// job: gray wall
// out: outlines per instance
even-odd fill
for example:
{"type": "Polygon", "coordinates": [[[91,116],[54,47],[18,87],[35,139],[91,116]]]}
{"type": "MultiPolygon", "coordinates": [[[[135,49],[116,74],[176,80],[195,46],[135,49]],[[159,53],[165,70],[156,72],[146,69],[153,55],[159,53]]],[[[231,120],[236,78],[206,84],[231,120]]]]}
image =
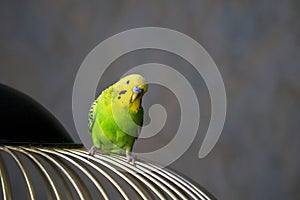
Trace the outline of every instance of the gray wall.
{"type": "MultiPolygon", "coordinates": [[[[80,142],[75,129],[72,115],[71,102],[73,83],[80,64],[90,51],[99,43],[110,36],[131,28],[146,26],[156,26],[174,29],[189,35],[203,45],[215,61],[224,79],[228,100],[228,109],[226,123],[220,139],[214,149],[206,158],[199,160],[197,156],[210,115],[210,102],[205,84],[201,78],[187,71],[186,75],[200,91],[198,95],[201,109],[201,127],[198,135],[193,144],[183,156],[170,166],[199,183],[220,199],[293,199],[300,198],[299,188],[300,184],[300,147],[300,108],[299,104],[300,96],[300,29],[299,16],[300,4],[297,0],[277,1],[240,1],[236,0],[226,1],[147,1],[57,1],[2,1],[0,3],[0,82],[11,86],[28,94],[49,109],[66,127],[76,142],[80,142]]],[[[150,61],[160,62],[179,68],[188,64],[174,56],[155,51],[136,52],[138,56],[131,54],[115,62],[99,85],[99,91],[118,79],[123,72],[117,68],[121,65],[130,67],[150,61]]],[[[167,143],[176,129],[176,112],[168,109],[171,120],[161,134],[149,140],[137,140],[136,151],[145,151],[157,148],[167,143]]],[[[167,105],[168,95],[162,95],[158,88],[153,87],[145,97],[146,108],[153,101],[159,99],[167,105]]]]}

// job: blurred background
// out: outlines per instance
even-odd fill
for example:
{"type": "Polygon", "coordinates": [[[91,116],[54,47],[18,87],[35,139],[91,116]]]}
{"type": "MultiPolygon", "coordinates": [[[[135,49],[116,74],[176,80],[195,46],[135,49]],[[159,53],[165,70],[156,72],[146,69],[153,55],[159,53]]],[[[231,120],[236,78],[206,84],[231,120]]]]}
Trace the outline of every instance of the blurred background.
{"type": "MultiPolygon", "coordinates": [[[[162,63],[173,67],[181,72],[190,81],[197,93],[201,110],[200,130],[192,145],[184,155],[170,166],[198,183],[220,199],[299,199],[300,173],[300,104],[300,4],[297,0],[276,1],[244,1],[232,0],[224,2],[218,1],[114,1],[73,1],[65,0],[54,3],[50,1],[26,1],[1,0],[0,5],[0,82],[28,94],[52,112],[61,122],[76,142],[80,143],[73,121],[72,110],[72,90],[76,74],[82,62],[90,51],[103,40],[122,31],[137,27],[154,26],[169,28],[182,32],[199,42],[209,53],[217,65],[224,80],[228,101],[226,122],[220,139],[210,154],[202,160],[198,159],[198,152],[208,125],[210,116],[210,101],[208,92],[203,80],[187,62],[170,53],[153,50],[141,50],[124,55],[114,62],[99,82],[99,92],[119,79],[121,75],[134,66],[149,62],[162,63]]],[[[136,152],[145,152],[162,147],[174,136],[178,127],[180,109],[176,100],[169,101],[175,97],[168,89],[153,85],[145,97],[144,102],[146,110],[154,103],[161,103],[168,111],[168,119],[162,131],[153,138],[138,140],[135,147],[136,152]]],[[[150,122],[146,113],[146,123],[150,122]]]]}

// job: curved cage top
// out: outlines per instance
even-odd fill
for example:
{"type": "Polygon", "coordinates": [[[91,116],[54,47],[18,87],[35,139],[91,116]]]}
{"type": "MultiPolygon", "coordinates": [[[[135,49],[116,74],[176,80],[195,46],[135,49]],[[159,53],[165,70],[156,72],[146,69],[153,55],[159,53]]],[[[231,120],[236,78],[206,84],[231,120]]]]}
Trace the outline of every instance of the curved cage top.
{"type": "Polygon", "coordinates": [[[126,157],[115,155],[100,155],[90,156],[85,149],[75,148],[20,147],[11,146],[0,147],[0,168],[2,191],[4,199],[20,199],[27,195],[31,199],[137,199],[210,199],[214,198],[208,192],[197,186],[171,170],[165,168],[161,168],[157,165],[141,161],[137,161],[135,166],[127,162],[126,157]]]}

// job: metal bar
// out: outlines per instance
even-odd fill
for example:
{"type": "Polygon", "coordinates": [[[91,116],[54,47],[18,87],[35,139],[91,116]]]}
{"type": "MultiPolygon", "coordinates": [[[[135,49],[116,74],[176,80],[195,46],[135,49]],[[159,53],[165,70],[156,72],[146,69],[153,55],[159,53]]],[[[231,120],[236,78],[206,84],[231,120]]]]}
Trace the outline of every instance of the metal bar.
{"type": "MultiPolygon", "coordinates": [[[[161,185],[155,180],[150,178],[145,174],[140,171],[131,168],[134,166],[126,162],[123,162],[117,159],[113,159],[113,157],[109,156],[103,156],[102,159],[104,159],[112,164],[113,164],[118,167],[134,176],[139,180],[146,185],[161,199],[166,199],[166,198],[161,192],[161,191],[156,188],[151,182],[154,183],[158,183],[155,185],[161,185]],[[143,177],[145,177],[147,178],[151,181],[149,181],[143,177]],[[141,176],[142,175],[144,176],[141,176]]],[[[164,188],[164,186],[161,187],[166,190],[165,191],[168,195],[173,194],[166,188],[164,188]]],[[[98,155],[95,155],[95,157],[98,157],[98,155]]]]}
{"type": "Polygon", "coordinates": [[[69,181],[70,181],[78,195],[79,195],[80,199],[85,199],[83,194],[80,188],[73,177],[70,174],[65,167],[64,167],[57,161],[53,158],[47,154],[43,152],[38,149],[34,148],[24,148],[27,150],[41,155],[49,160],[57,166],[67,177],[69,181]]]}
{"type": "MultiPolygon", "coordinates": [[[[7,175],[8,175],[6,167],[5,167],[3,159],[1,155],[0,156],[0,176],[2,188],[3,194],[3,199],[6,200],[11,200],[12,198],[12,194],[11,190],[10,183],[9,179],[7,175]]],[[[0,150],[3,150],[2,146],[1,148],[0,146],[0,150]]]]}
{"type": "Polygon", "coordinates": [[[124,180],[144,199],[150,199],[146,196],[147,195],[143,193],[140,188],[136,187],[136,186],[130,179],[120,172],[115,168],[109,164],[108,164],[105,162],[102,161],[105,160],[103,161],[107,160],[105,158],[101,159],[102,156],[97,156],[97,158],[93,156],[89,156],[86,151],[75,149],[77,150],[69,150],[76,154],[80,155],[86,158],[94,161],[106,167],[111,170],[116,174],[120,176],[124,180]]]}
{"type": "Polygon", "coordinates": [[[138,165],[136,166],[144,172],[148,174],[157,180],[158,180],[162,183],[164,184],[173,191],[181,198],[184,199],[188,199],[187,196],[186,196],[172,185],[168,182],[166,181],[161,177],[153,173],[151,173],[151,171],[146,168],[141,165],[138,165]]]}
{"type": "MultiPolygon", "coordinates": [[[[193,198],[196,199],[200,198],[201,199],[211,199],[207,195],[195,186],[185,179],[177,174],[169,170],[167,170],[161,166],[157,166],[151,163],[145,163],[138,161],[135,162],[138,163],[138,164],[150,169],[152,171],[154,171],[164,177],[168,179],[173,183],[175,184],[183,190],[193,198]]],[[[125,160],[127,159],[119,155],[113,155],[119,157],[121,158],[119,159],[125,160]]],[[[149,173],[149,174],[153,175],[150,173],[149,173]]]]}
{"type": "Polygon", "coordinates": [[[210,200],[211,198],[209,197],[202,191],[194,185],[192,184],[184,178],[179,175],[175,173],[170,170],[165,169],[164,171],[169,173],[170,176],[179,181],[182,185],[186,186],[186,188],[188,188],[196,194],[202,199],[206,199],[210,200]]]}
{"type": "Polygon", "coordinates": [[[193,191],[193,189],[187,186],[187,184],[176,176],[175,176],[167,171],[163,170],[163,168],[160,168],[154,165],[149,163],[145,164],[141,162],[139,162],[139,164],[149,169],[149,170],[157,173],[163,177],[167,179],[180,188],[190,196],[191,198],[196,199],[200,198],[201,199],[207,199],[202,196],[203,195],[198,195],[197,192],[193,191]],[[185,186],[187,187],[184,187],[185,186]],[[198,196],[195,196],[196,195],[198,196]]]}
{"type": "Polygon", "coordinates": [[[54,154],[61,157],[62,158],[75,166],[79,169],[93,182],[96,187],[100,192],[104,198],[104,199],[108,200],[109,199],[103,187],[102,186],[88,170],[73,160],[66,156],[62,154],[60,150],[56,149],[52,150],[44,149],[39,149],[42,151],[49,153],[54,154]]]}
{"type": "Polygon", "coordinates": [[[36,165],[42,172],[46,178],[46,179],[50,185],[53,191],[56,198],[56,199],[60,200],[61,198],[61,197],[58,192],[57,188],[53,180],[45,168],[38,159],[34,157],[34,156],[23,149],[24,148],[9,147],[9,148],[22,153],[29,157],[36,165]]]}
{"type": "Polygon", "coordinates": [[[116,187],[117,191],[122,195],[124,199],[129,200],[129,198],[125,192],[122,188],[110,175],[100,168],[85,158],[79,156],[71,151],[70,150],[70,149],[59,150],[55,149],[58,151],[69,156],[71,156],[82,161],[83,162],[87,164],[100,173],[108,180],[112,183],[112,185],[116,187]]]}
{"type": "Polygon", "coordinates": [[[9,153],[16,162],[18,165],[22,173],[24,178],[25,178],[26,183],[29,194],[30,199],[35,199],[35,194],[32,183],[31,182],[25,169],[21,161],[9,148],[10,147],[4,147],[2,148],[5,152],[9,153]]]}
{"type": "MultiPolygon", "coordinates": [[[[166,187],[152,177],[148,175],[136,167],[126,161],[123,161],[119,159],[112,156],[103,156],[103,158],[105,158],[111,163],[128,172],[140,180],[148,186],[153,192],[157,194],[160,199],[166,199],[160,191],[151,184],[148,180],[149,180],[157,186],[158,186],[171,197],[174,199],[177,199],[177,197],[166,187]],[[147,179],[143,178],[146,177],[147,179]]],[[[94,155],[97,156],[99,155],[94,155]]]]}
{"type": "MultiPolygon", "coordinates": [[[[164,180],[164,179],[153,173],[145,167],[142,166],[146,164],[144,164],[140,162],[136,162],[140,164],[135,166],[145,173],[150,175],[151,176],[155,179],[159,181],[175,192],[181,199],[188,199],[185,195],[173,186],[168,182],[164,180]]],[[[126,162],[126,158],[123,157],[119,155],[112,155],[112,156],[120,159],[126,162]]],[[[170,197],[174,198],[172,199],[177,199],[177,197],[175,197],[174,195],[170,197]]]]}
{"type": "MultiPolygon", "coordinates": [[[[58,178],[57,182],[62,185],[58,185],[60,192],[61,195],[66,195],[62,198],[69,199],[74,199],[74,196],[71,190],[71,187],[74,187],[70,184],[68,184],[69,180],[66,178],[65,177],[61,171],[56,165],[46,158],[45,158],[41,155],[37,155],[40,156],[41,156],[42,159],[52,167],[48,169],[52,169],[54,174],[52,175],[54,179],[55,174],[57,179],[58,178]]],[[[36,155],[38,154],[34,153],[32,154],[36,154],[36,155]]]]}

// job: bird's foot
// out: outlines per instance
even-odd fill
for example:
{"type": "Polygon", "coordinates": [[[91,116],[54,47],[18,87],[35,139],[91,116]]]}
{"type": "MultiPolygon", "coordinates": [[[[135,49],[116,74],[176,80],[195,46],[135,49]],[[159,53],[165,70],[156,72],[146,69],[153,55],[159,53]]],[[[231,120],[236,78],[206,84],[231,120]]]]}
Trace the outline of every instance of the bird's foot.
{"type": "Polygon", "coordinates": [[[97,147],[93,146],[92,146],[90,150],[89,149],[88,153],[90,156],[94,156],[96,152],[97,154],[97,152],[101,153],[101,149],[97,147]]]}
{"type": "Polygon", "coordinates": [[[128,163],[132,163],[135,167],[136,156],[132,154],[134,153],[131,152],[126,152],[126,155],[128,163]]]}

